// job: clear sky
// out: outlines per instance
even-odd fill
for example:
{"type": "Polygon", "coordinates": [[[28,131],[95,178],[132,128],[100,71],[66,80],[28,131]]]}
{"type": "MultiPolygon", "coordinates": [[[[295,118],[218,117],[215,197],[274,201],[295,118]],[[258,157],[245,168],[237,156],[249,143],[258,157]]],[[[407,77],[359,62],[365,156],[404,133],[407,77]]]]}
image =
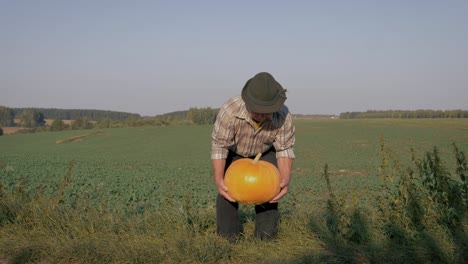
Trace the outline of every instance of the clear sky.
{"type": "Polygon", "coordinates": [[[253,1],[202,1],[150,1],[84,0],[80,1],[44,0],[0,0],[0,105],[11,107],[28,107],[111,110],[128,112],[151,116],[196,107],[218,107],[231,96],[239,95],[247,79],[262,71],[270,72],[288,91],[286,103],[292,113],[313,114],[337,114],[348,111],[433,109],[437,110],[468,109],[468,0],[407,0],[253,1]]]}

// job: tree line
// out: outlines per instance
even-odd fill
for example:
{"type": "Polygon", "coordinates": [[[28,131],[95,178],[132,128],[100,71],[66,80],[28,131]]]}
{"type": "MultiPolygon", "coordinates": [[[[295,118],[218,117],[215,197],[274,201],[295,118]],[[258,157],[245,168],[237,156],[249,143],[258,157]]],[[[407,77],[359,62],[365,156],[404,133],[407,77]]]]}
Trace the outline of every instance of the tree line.
{"type": "Polygon", "coordinates": [[[376,110],[369,110],[365,112],[345,112],[340,114],[340,119],[356,119],[379,118],[399,118],[403,119],[410,118],[468,118],[468,110],[405,110],[382,110],[384,111],[376,110]]]}
{"type": "Polygon", "coordinates": [[[48,119],[54,119],[59,118],[63,120],[72,120],[81,117],[81,118],[86,117],[92,120],[98,120],[107,118],[113,120],[125,120],[129,118],[129,117],[138,118],[142,117],[139,114],[124,112],[104,110],[75,109],[67,109],[45,108],[11,108],[14,116],[19,116],[25,111],[34,111],[42,113],[48,119]]]}
{"type": "Polygon", "coordinates": [[[15,126],[25,128],[22,132],[56,131],[69,130],[99,128],[133,127],[138,126],[160,126],[186,124],[194,124],[201,125],[214,123],[219,109],[205,108],[191,108],[185,111],[178,111],[152,117],[142,117],[137,114],[118,112],[94,110],[76,110],[54,109],[28,108],[9,108],[4,106],[0,106],[0,136],[3,132],[2,127],[11,127],[15,126]],[[46,123],[46,119],[52,119],[52,122],[46,123]]]}

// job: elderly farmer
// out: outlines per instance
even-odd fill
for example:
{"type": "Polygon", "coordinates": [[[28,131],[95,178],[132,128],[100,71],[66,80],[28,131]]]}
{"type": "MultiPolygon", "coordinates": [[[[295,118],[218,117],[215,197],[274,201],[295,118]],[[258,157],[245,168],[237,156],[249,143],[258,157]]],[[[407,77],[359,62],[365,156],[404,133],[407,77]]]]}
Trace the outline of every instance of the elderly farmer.
{"type": "Polygon", "coordinates": [[[215,182],[218,192],[216,200],[216,219],[218,235],[226,237],[231,240],[236,240],[242,232],[238,214],[238,203],[229,195],[229,191],[224,183],[224,175],[227,169],[233,161],[246,157],[253,158],[258,153],[263,153],[261,159],[271,163],[279,169],[280,175],[280,193],[269,202],[255,206],[255,236],[259,239],[270,239],[276,236],[279,218],[278,201],[287,194],[289,185],[292,165],[295,157],[293,147],[295,140],[295,128],[292,117],[284,103],[286,99],[286,91],[274,78],[270,73],[262,72],[248,80],[242,90],[241,96],[234,96],[222,105],[216,119],[212,133],[212,145],[211,156],[215,182]]]}

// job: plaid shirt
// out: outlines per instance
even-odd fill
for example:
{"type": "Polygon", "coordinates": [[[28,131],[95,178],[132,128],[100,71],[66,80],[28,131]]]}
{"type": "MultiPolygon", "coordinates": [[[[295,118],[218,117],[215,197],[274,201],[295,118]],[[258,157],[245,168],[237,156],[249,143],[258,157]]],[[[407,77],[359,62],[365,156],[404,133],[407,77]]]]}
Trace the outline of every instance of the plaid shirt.
{"type": "Polygon", "coordinates": [[[284,104],[279,111],[274,113],[271,118],[262,123],[260,128],[256,130],[249,112],[247,110],[244,102],[240,96],[235,96],[227,101],[221,108],[216,119],[212,133],[212,140],[211,159],[226,159],[230,150],[244,157],[252,157],[259,153],[264,153],[273,145],[276,151],[276,158],[280,157],[295,158],[293,147],[295,140],[295,127],[292,120],[292,117],[287,107],[284,104]]]}

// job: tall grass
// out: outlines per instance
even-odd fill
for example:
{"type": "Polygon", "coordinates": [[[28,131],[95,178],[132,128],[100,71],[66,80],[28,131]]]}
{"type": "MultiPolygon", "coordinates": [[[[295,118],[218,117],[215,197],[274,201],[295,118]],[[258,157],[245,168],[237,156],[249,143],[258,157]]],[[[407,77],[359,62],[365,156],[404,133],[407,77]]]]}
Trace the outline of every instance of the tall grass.
{"type": "Polygon", "coordinates": [[[385,148],[385,144],[381,140],[381,167],[382,191],[376,198],[374,206],[362,206],[357,199],[367,194],[364,192],[351,194],[346,197],[335,197],[332,188],[331,177],[326,164],[323,175],[326,180],[330,198],[328,199],[326,211],[319,217],[314,217],[310,224],[311,229],[324,243],[327,250],[319,259],[334,263],[466,263],[468,259],[468,213],[466,201],[466,161],[463,154],[454,145],[454,150],[457,161],[457,167],[454,175],[448,172],[441,159],[437,147],[427,153],[420,159],[413,158],[413,165],[403,170],[395,159],[393,153],[385,148]]]}
{"type": "Polygon", "coordinates": [[[278,239],[268,242],[256,240],[253,235],[254,215],[250,207],[241,206],[241,217],[244,228],[244,237],[236,243],[231,243],[215,235],[215,217],[214,208],[210,207],[203,209],[194,206],[192,193],[188,192],[178,201],[169,188],[157,210],[135,210],[131,213],[111,210],[104,206],[97,206],[89,200],[86,193],[78,195],[74,204],[68,204],[63,197],[73,183],[73,171],[75,163],[71,161],[56,195],[48,195],[39,189],[34,192],[25,192],[27,182],[19,182],[15,189],[0,188],[0,262],[17,263],[37,262],[46,263],[284,263],[465,263],[468,258],[468,226],[466,173],[467,169],[465,155],[454,146],[456,168],[451,173],[441,159],[437,148],[425,153],[421,158],[412,157],[412,166],[404,168],[381,139],[380,148],[380,176],[382,185],[379,193],[357,189],[346,195],[334,193],[333,176],[326,164],[324,168],[323,177],[328,187],[328,198],[324,206],[302,205],[302,210],[291,209],[282,213],[278,239]]]}
{"type": "Polygon", "coordinates": [[[86,194],[80,195],[74,204],[66,204],[63,198],[65,191],[72,184],[74,163],[72,160],[56,195],[48,196],[39,190],[35,192],[26,192],[24,182],[19,183],[15,190],[8,191],[0,186],[0,254],[0,262],[17,263],[39,262],[54,263],[175,263],[256,263],[294,255],[303,250],[302,245],[308,249],[317,247],[305,229],[301,219],[284,220],[286,224],[281,226],[283,237],[277,241],[269,243],[253,239],[253,217],[246,208],[241,209],[241,214],[244,225],[245,238],[238,244],[233,244],[215,235],[215,215],[214,208],[198,209],[193,206],[191,193],[187,192],[181,201],[175,200],[169,189],[158,210],[137,212],[130,214],[110,210],[103,206],[97,206],[90,202],[86,194]],[[281,250],[277,250],[280,244],[286,247],[281,250]]]}

